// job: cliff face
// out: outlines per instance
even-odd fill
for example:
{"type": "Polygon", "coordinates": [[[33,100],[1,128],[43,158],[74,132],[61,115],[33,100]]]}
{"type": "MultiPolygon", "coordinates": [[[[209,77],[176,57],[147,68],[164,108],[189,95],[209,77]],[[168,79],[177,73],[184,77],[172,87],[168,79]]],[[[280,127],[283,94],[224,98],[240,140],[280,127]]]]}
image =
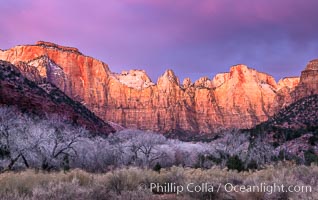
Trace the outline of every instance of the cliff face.
{"type": "Polygon", "coordinates": [[[292,95],[295,100],[297,100],[310,95],[318,94],[318,59],[317,59],[310,61],[307,65],[307,66],[305,70],[301,72],[300,81],[298,85],[292,95]]]}
{"type": "Polygon", "coordinates": [[[292,95],[296,87],[299,83],[300,79],[299,77],[289,77],[279,80],[279,81],[277,85],[277,91],[276,95],[275,100],[280,107],[284,107],[287,106],[295,101],[295,99],[292,95]]]}
{"type": "Polygon", "coordinates": [[[89,108],[94,108],[105,104],[104,94],[106,93],[105,86],[107,83],[109,75],[109,70],[107,65],[93,58],[82,55],[76,48],[64,47],[50,43],[43,42],[39,42],[35,45],[20,46],[4,51],[0,51],[0,59],[8,61],[14,64],[17,64],[23,62],[36,68],[41,76],[54,84],[69,96],[74,99],[84,104],[87,103],[93,106],[89,108]]]}
{"type": "Polygon", "coordinates": [[[0,104],[9,105],[13,105],[24,112],[27,112],[41,116],[45,116],[47,114],[55,114],[66,119],[72,123],[83,126],[94,133],[101,134],[107,134],[115,131],[111,126],[100,119],[78,102],[75,102],[53,85],[49,83],[44,83],[38,84],[30,80],[30,78],[40,78],[36,76],[31,76],[31,72],[33,72],[32,67],[28,67],[24,65],[25,69],[30,70],[23,73],[29,73],[30,77],[28,79],[23,76],[18,68],[8,62],[0,61],[0,104]]]}
{"type": "Polygon", "coordinates": [[[144,71],[133,70],[119,74],[111,73],[106,64],[90,57],[85,56],[76,49],[44,42],[40,42],[35,45],[20,46],[4,51],[0,51],[0,59],[19,64],[20,70],[27,69],[25,73],[38,82],[46,80],[54,84],[74,100],[79,101],[104,120],[114,122],[124,127],[146,129],[163,132],[184,131],[194,133],[210,133],[229,128],[248,128],[258,123],[266,120],[281,108],[287,100],[292,101],[290,94],[298,83],[296,78],[290,78],[281,81],[277,84],[272,76],[259,72],[244,65],[233,66],[228,73],[221,73],[211,79],[204,77],[192,83],[190,79],[186,79],[181,83],[172,70],[167,70],[158,80],[156,84],[152,82],[144,71]]]}
{"type": "Polygon", "coordinates": [[[315,138],[317,138],[315,132],[318,128],[318,95],[310,95],[312,96],[305,97],[285,107],[278,112],[268,120],[258,125],[249,131],[254,135],[264,134],[262,135],[267,138],[264,140],[276,146],[277,146],[274,153],[278,155],[282,150],[286,152],[287,157],[298,155],[297,156],[304,158],[304,153],[308,150],[313,150],[317,155],[318,153],[317,142],[315,142],[315,138]]]}
{"type": "Polygon", "coordinates": [[[282,89],[282,88],[286,87],[290,89],[295,89],[295,87],[299,84],[300,78],[298,77],[288,77],[284,78],[280,80],[279,81],[277,85],[278,86],[278,90],[282,89]]]}

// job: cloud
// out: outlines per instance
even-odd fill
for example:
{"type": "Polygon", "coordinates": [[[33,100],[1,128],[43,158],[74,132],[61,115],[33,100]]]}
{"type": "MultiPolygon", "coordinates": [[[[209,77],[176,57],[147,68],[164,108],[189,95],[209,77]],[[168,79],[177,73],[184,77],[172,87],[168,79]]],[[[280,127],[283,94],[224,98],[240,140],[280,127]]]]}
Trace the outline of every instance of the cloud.
{"type": "Polygon", "coordinates": [[[232,64],[244,63],[252,67],[273,74],[277,79],[282,76],[297,75],[308,61],[318,56],[318,40],[317,36],[318,28],[317,14],[318,1],[312,0],[303,1],[293,0],[270,0],[264,1],[242,0],[238,1],[228,0],[185,0],[181,1],[173,0],[111,0],[107,1],[97,0],[71,0],[65,1],[14,0],[0,2],[0,44],[2,49],[9,48],[18,44],[33,43],[38,40],[46,40],[58,43],[63,45],[76,46],[84,53],[102,60],[109,64],[111,69],[117,71],[130,68],[144,68],[154,80],[167,68],[173,68],[181,78],[188,76],[195,79],[202,75],[211,76],[218,72],[227,71],[232,64]]]}

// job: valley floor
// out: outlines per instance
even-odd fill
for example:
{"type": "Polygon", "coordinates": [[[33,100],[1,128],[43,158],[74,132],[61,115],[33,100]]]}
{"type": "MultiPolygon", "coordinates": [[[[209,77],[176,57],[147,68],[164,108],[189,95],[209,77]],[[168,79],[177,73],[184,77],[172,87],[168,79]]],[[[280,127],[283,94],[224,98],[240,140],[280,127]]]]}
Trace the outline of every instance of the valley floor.
{"type": "Polygon", "coordinates": [[[290,162],[280,162],[274,165],[269,165],[263,170],[238,172],[220,168],[200,169],[176,167],[164,168],[156,171],[149,169],[145,169],[132,167],[110,170],[104,173],[89,173],[82,170],[75,169],[67,172],[46,172],[31,170],[27,170],[19,172],[6,172],[0,174],[0,199],[32,200],[43,199],[49,200],[58,199],[74,199],[78,200],[99,199],[135,200],[152,199],[236,199],[252,200],[257,199],[318,199],[318,165],[313,165],[309,166],[297,165],[290,162]]]}

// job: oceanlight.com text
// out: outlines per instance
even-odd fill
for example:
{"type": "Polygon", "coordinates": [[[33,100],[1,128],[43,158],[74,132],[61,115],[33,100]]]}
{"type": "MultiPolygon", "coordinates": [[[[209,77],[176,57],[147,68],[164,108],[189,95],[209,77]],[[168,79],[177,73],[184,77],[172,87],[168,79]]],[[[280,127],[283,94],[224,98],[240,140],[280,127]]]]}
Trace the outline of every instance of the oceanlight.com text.
{"type": "Polygon", "coordinates": [[[265,193],[269,194],[278,193],[308,193],[312,192],[312,187],[308,185],[289,185],[279,184],[273,183],[275,184],[270,184],[262,183],[258,185],[237,185],[230,183],[221,184],[203,183],[189,183],[184,185],[173,183],[150,183],[150,186],[142,185],[143,189],[149,189],[153,192],[158,193],[173,193],[180,194],[184,192],[197,193],[217,193],[221,191],[230,192],[240,193],[257,192],[265,193]]]}

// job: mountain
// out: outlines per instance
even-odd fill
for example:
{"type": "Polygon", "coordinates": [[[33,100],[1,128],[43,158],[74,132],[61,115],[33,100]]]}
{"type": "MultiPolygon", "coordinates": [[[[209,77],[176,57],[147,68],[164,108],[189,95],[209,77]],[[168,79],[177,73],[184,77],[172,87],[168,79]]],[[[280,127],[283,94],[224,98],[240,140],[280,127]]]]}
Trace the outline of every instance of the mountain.
{"type": "MultiPolygon", "coordinates": [[[[67,47],[47,42],[40,41],[33,45],[23,45],[0,51],[0,59],[16,64],[25,75],[38,83],[47,81],[55,85],[73,100],[80,102],[105,121],[110,121],[124,127],[156,131],[166,133],[215,133],[227,128],[250,128],[266,120],[284,107],[295,101],[303,88],[315,86],[308,86],[318,78],[315,74],[308,82],[304,78],[308,73],[303,72],[301,78],[293,77],[282,79],[277,84],[273,77],[265,73],[259,72],[244,65],[240,64],[231,67],[229,72],[221,73],[212,78],[203,77],[193,83],[188,77],[181,83],[172,70],[167,70],[163,75],[159,77],[156,83],[152,82],[146,72],[141,70],[133,70],[116,73],[111,72],[107,64],[88,56],[83,55],[77,48],[67,47]]],[[[307,91],[301,94],[307,95],[307,91]]],[[[318,93],[315,89],[313,93],[318,93]]]]}
{"type": "Polygon", "coordinates": [[[25,69],[24,74],[29,75],[28,79],[21,74],[20,69],[8,62],[4,61],[0,61],[0,105],[11,105],[15,106],[22,111],[34,114],[41,116],[45,116],[47,114],[56,114],[65,118],[75,124],[80,125],[85,127],[93,133],[106,134],[114,132],[113,128],[102,120],[94,115],[94,114],[79,103],[72,100],[51,83],[39,82],[37,83],[30,80],[29,79],[40,79],[40,74],[34,69],[25,65],[20,65],[20,67],[25,69]]]}
{"type": "Polygon", "coordinates": [[[304,153],[309,151],[314,152],[318,155],[318,94],[315,95],[307,96],[295,102],[284,108],[277,113],[268,120],[258,125],[254,128],[249,131],[255,136],[259,135],[263,135],[266,141],[270,143],[276,147],[277,154],[282,150],[286,151],[286,154],[300,157],[304,157],[304,153]]]}
{"type": "Polygon", "coordinates": [[[292,95],[293,95],[295,100],[297,100],[310,95],[317,94],[318,94],[318,59],[316,59],[309,62],[306,68],[301,74],[300,81],[292,95]]]}
{"type": "Polygon", "coordinates": [[[296,129],[294,130],[301,129],[311,129],[318,126],[318,95],[313,95],[301,99],[282,109],[276,114],[267,121],[263,123],[262,124],[262,125],[266,125],[267,127],[271,127],[291,129],[296,129]]]}

